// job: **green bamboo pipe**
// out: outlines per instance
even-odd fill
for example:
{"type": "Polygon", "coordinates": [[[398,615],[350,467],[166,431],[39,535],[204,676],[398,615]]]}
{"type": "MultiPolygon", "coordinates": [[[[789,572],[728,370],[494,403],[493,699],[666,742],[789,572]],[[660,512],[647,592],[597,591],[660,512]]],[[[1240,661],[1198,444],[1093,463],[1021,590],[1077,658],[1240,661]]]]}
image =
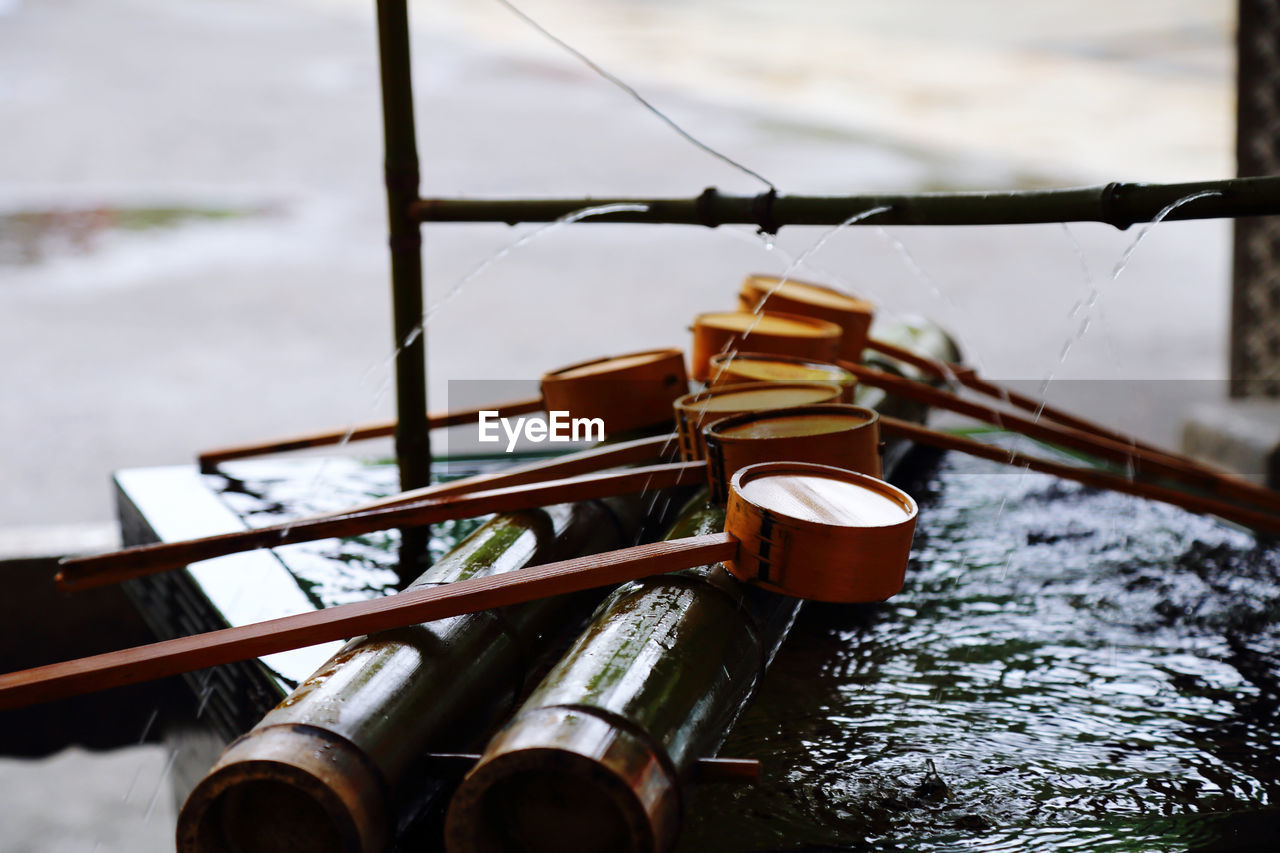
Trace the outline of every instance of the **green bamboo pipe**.
{"type": "MultiPolygon", "coordinates": [[[[408,780],[419,777],[415,765],[434,745],[452,749],[509,710],[521,690],[526,674],[557,630],[582,618],[595,596],[551,598],[503,610],[470,614],[354,639],[243,736],[231,744],[185,801],[177,824],[177,848],[184,853],[278,850],[370,852],[383,850],[407,804],[419,798],[408,780]]],[[[654,495],[555,506],[492,518],[416,581],[414,586],[433,585],[509,571],[552,560],[632,544],[640,533],[654,495]]]]}
{"type": "MultiPolygon", "coordinates": [[[[698,757],[713,755],[751,695],[798,612],[800,601],[770,594],[737,582],[719,564],[625,584],[604,601],[581,636],[490,743],[451,801],[446,820],[446,844],[451,853],[483,853],[560,851],[652,853],[670,848],[679,830],[686,781],[698,757]]],[[[722,530],[725,513],[702,497],[693,499],[669,535],[674,538],[722,530]]],[[[932,327],[922,325],[885,331],[894,341],[939,358],[955,358],[954,346],[932,327]]],[[[874,389],[862,389],[858,402],[898,416],[919,416],[920,412],[874,389]]],[[[896,447],[884,458],[888,471],[902,458],[896,447]]]]}

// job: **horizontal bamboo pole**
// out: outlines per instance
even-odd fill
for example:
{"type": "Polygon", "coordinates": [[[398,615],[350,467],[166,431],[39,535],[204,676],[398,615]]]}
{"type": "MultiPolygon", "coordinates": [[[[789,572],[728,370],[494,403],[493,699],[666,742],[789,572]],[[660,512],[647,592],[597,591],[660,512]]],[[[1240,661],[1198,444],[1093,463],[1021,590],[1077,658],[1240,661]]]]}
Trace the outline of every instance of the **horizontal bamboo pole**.
{"type": "Polygon", "coordinates": [[[1216,193],[1178,206],[1166,214],[1169,220],[1224,218],[1280,214],[1280,177],[1268,176],[1172,184],[1113,183],[1089,187],[1034,190],[840,196],[790,196],[767,193],[756,196],[729,196],[710,188],[696,198],[564,199],[420,199],[411,206],[411,215],[420,222],[551,222],[588,208],[617,204],[626,208],[583,218],[582,222],[690,224],[714,227],[724,224],[751,224],[771,233],[785,225],[837,225],[881,206],[889,209],[861,219],[858,224],[883,225],[981,225],[1074,222],[1101,222],[1122,229],[1139,222],[1148,222],[1179,200],[1201,193],[1216,193]]]}
{"type": "Polygon", "coordinates": [[[127,649],[0,675],[0,711],[173,675],[365,634],[609,585],[735,558],[739,543],[725,532],[672,541],[659,542],[541,565],[437,586],[414,588],[394,595],[150,644],[127,649]]]}
{"type": "Polygon", "coordinates": [[[957,451],[991,461],[1052,475],[1094,487],[1159,501],[1200,514],[1214,515],[1272,535],[1280,535],[1280,517],[1260,511],[1244,508],[1218,500],[1191,494],[1148,483],[1133,481],[1110,473],[1077,467],[1038,458],[992,446],[958,436],[943,433],[890,417],[880,416],[881,435],[909,440],[941,449],[957,451]]]}
{"type": "Polygon", "coordinates": [[[1028,419],[965,400],[949,392],[862,365],[839,360],[839,365],[853,373],[862,383],[883,389],[887,392],[960,414],[1046,442],[1093,455],[1113,463],[1132,466],[1136,472],[1177,481],[1231,500],[1240,501],[1275,513],[1280,512],[1280,494],[1241,480],[1223,478],[1188,465],[1181,458],[1150,451],[1074,428],[1028,419]]]}
{"type": "Polygon", "coordinates": [[[309,521],[300,521],[194,539],[137,546],[110,553],[64,559],[56,579],[63,591],[87,589],[175,569],[193,563],[235,553],[327,538],[359,535],[400,526],[416,526],[459,519],[679,486],[706,483],[706,463],[698,461],[654,465],[613,473],[592,474],[445,497],[309,521]]]}
{"type": "MultiPolygon", "coordinates": [[[[209,474],[221,463],[230,460],[338,444],[395,435],[397,421],[386,421],[345,429],[320,431],[276,439],[203,451],[197,457],[201,470],[209,474]]],[[[541,411],[544,402],[539,398],[485,406],[451,412],[427,414],[428,429],[436,429],[476,422],[481,411],[497,411],[501,418],[541,411]]]]}

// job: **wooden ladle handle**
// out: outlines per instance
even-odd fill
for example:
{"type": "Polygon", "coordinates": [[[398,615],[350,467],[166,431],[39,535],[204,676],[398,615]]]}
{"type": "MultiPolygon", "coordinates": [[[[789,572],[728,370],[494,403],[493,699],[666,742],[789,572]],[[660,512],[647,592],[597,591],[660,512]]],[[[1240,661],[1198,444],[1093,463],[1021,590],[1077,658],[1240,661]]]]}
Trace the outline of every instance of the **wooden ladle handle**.
{"type": "Polygon", "coordinates": [[[175,569],[196,562],[245,551],[334,537],[351,536],[397,527],[427,524],[494,513],[530,509],[551,505],[706,482],[705,463],[689,462],[646,466],[619,472],[593,474],[424,500],[406,504],[183,541],[138,546],[111,553],[64,559],[56,581],[63,590],[85,589],[175,569]]]}
{"type": "Polygon", "coordinates": [[[453,616],[593,588],[732,559],[738,551],[738,541],[725,532],[644,545],[437,586],[414,588],[394,595],[166,641],[0,675],[0,710],[18,707],[248,659],[312,645],[453,616]]]}

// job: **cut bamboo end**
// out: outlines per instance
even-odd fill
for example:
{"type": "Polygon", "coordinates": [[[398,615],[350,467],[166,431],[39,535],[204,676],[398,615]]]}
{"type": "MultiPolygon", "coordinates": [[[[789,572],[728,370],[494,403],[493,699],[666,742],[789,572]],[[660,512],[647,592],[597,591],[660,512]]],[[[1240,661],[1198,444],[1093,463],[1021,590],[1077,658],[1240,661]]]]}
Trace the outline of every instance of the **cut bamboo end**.
{"type": "Polygon", "coordinates": [[[545,706],[522,714],[492,740],[479,764],[467,775],[451,801],[446,820],[446,845],[453,853],[496,853],[516,849],[537,853],[557,853],[567,850],[606,853],[653,853],[670,848],[678,830],[681,810],[678,781],[666,763],[644,740],[604,718],[576,709],[545,706]]]}
{"type": "Polygon", "coordinates": [[[383,849],[389,833],[389,820],[381,794],[385,786],[361,753],[340,737],[307,727],[277,726],[254,731],[234,743],[188,797],[179,814],[175,843],[179,853],[236,853],[253,850],[303,850],[321,853],[374,853],[383,849]]]}
{"type": "Polygon", "coordinates": [[[843,404],[824,404],[737,415],[717,421],[703,429],[703,441],[706,448],[712,499],[719,503],[727,501],[730,480],[737,471],[754,464],[777,461],[807,462],[847,469],[879,478],[881,473],[879,416],[874,410],[843,404]]]}
{"type": "Polygon", "coordinates": [[[839,357],[859,361],[866,345],[874,311],[874,304],[826,286],[804,281],[761,275],[749,275],[744,281],[740,294],[740,303],[744,309],[752,311],[762,310],[804,316],[836,324],[842,328],[839,357]]]}
{"type": "Polygon", "coordinates": [[[794,462],[756,464],[738,471],[731,479],[725,529],[740,541],[738,553],[725,565],[736,578],[779,593],[826,602],[853,603],[882,601],[898,593],[903,585],[918,508],[909,494],[873,477],[829,466],[794,462]]]}
{"type": "Polygon", "coordinates": [[[853,402],[857,381],[852,373],[834,364],[795,357],[757,353],[719,353],[711,358],[712,377],[710,383],[713,388],[749,382],[774,381],[801,382],[834,382],[842,387],[841,402],[853,402]]]}
{"type": "Polygon", "coordinates": [[[805,316],[765,311],[757,313],[741,311],[702,314],[696,317],[692,328],[693,340],[691,363],[693,378],[705,382],[712,378],[710,359],[721,352],[749,351],[792,356],[821,361],[832,361],[838,357],[842,332],[840,325],[805,316]]]}
{"type": "Polygon", "coordinates": [[[674,403],[681,456],[688,462],[705,458],[706,452],[703,436],[704,427],[732,415],[838,401],[842,391],[839,385],[822,382],[799,383],[759,382],[725,386],[685,395],[674,403]]]}
{"type": "Polygon", "coordinates": [[[683,353],[676,348],[653,350],[580,362],[546,373],[540,380],[546,411],[567,411],[571,418],[601,419],[606,435],[615,435],[633,430],[671,423],[673,401],[689,391],[683,353]]]}

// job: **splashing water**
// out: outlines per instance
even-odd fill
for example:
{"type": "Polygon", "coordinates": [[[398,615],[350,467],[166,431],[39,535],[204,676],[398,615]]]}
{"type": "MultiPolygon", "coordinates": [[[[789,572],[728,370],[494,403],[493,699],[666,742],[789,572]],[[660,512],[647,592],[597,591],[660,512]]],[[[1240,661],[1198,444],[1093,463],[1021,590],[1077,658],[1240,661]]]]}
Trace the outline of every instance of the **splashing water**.
{"type": "Polygon", "coordinates": [[[1223,194],[1216,190],[1206,190],[1179,198],[1160,210],[1150,222],[1143,225],[1139,232],[1113,268],[1110,280],[1115,281],[1128,265],[1135,251],[1154,227],[1163,222],[1165,218],[1175,210],[1184,205],[1205,198],[1221,196],[1223,194]]]}
{"type": "MultiPolygon", "coordinates": [[[[921,265],[904,243],[882,226],[875,226],[876,235],[890,245],[898,255],[916,280],[925,286],[932,297],[949,308],[954,315],[967,315],[967,311],[959,306],[937,283],[934,279],[921,265]]],[[[984,367],[980,354],[972,352],[967,354],[975,367],[981,371],[984,367]]]]}
{"type": "MultiPolygon", "coordinates": [[[[811,244],[798,255],[790,259],[777,281],[760,300],[751,313],[756,317],[741,334],[741,340],[745,341],[761,321],[765,303],[787,283],[795,272],[804,267],[808,259],[822,249],[828,242],[847,228],[872,216],[889,211],[891,207],[882,205],[870,208],[849,217],[837,225],[825,231],[811,244]]],[[[774,251],[777,246],[773,235],[765,232],[760,234],[766,251],[774,251]]],[[[721,368],[722,372],[736,358],[736,351],[731,349],[733,341],[732,337],[721,352],[728,352],[731,356],[721,368]]]]}
{"type": "Polygon", "coordinates": [[[776,284],[766,292],[753,311],[757,316],[763,311],[765,303],[784,286],[795,272],[804,266],[810,257],[814,255],[828,242],[847,228],[872,216],[891,211],[891,206],[882,205],[865,210],[846,219],[833,228],[825,232],[812,244],[792,259],[779,277],[776,284]]]}
{"type": "Polygon", "coordinates": [[[448,292],[425,312],[419,325],[404,339],[396,353],[415,342],[433,317],[451,300],[455,297],[472,281],[494,264],[504,259],[513,252],[540,237],[568,225],[595,217],[625,212],[648,212],[649,205],[641,203],[615,203],[579,209],[534,229],[487,258],[456,282],[448,292]]]}
{"type": "MultiPolygon", "coordinates": [[[[1068,319],[1082,319],[1074,337],[1065,343],[1059,358],[1059,367],[1065,362],[1073,346],[1084,338],[1091,325],[1091,314],[1096,312],[1101,322],[1104,316],[1100,307],[1101,289],[1091,274],[1081,248],[1064,222],[1063,227],[1078,258],[1090,287],[1086,297],[1073,306],[1068,319]]],[[[1150,222],[1144,224],[1113,267],[1109,281],[1115,282],[1129,264],[1136,250],[1154,227],[1162,222],[1175,210],[1184,205],[1204,198],[1220,196],[1220,191],[1208,190],[1181,197],[1160,210],[1150,222]]],[[[1113,367],[1116,360],[1109,335],[1107,341],[1113,367]]]]}
{"type": "MultiPolygon", "coordinates": [[[[369,404],[369,408],[376,409],[391,387],[393,365],[402,352],[420,338],[434,316],[469,284],[495,264],[537,239],[562,227],[594,217],[624,212],[647,212],[650,206],[642,203],[614,203],[578,209],[530,231],[486,258],[460,279],[438,300],[424,311],[419,323],[404,337],[387,358],[369,368],[361,379],[362,385],[370,376],[381,373],[383,377],[369,404]]],[[[307,494],[314,497],[325,483],[326,465],[322,464],[315,473],[307,494]]],[[[358,425],[354,422],[349,425],[340,441],[335,445],[334,452],[338,455],[347,446],[358,425]]],[[[288,534],[290,527],[286,526],[282,531],[282,537],[288,534]]]]}
{"type": "MultiPolygon", "coordinates": [[[[1119,362],[1111,335],[1105,333],[1105,313],[1102,306],[1102,288],[1093,275],[1079,243],[1065,222],[1062,227],[1077,258],[1088,287],[1087,295],[1073,305],[1068,315],[1069,320],[1079,320],[1076,330],[1064,343],[1059,353],[1057,362],[1040,383],[1037,394],[1040,399],[1040,408],[1036,413],[1037,420],[1047,402],[1048,390],[1056,375],[1065,365],[1072,351],[1085,337],[1092,327],[1095,315],[1104,331],[1103,337],[1107,351],[1107,360],[1114,377],[1118,378],[1119,362]]],[[[1162,208],[1149,222],[1144,224],[1113,266],[1108,281],[1113,284],[1129,265],[1137,249],[1155,227],[1181,206],[1205,198],[1220,196],[1220,191],[1207,190],[1181,197],[1162,208]]]]}
{"type": "MultiPolygon", "coordinates": [[[[824,231],[818,238],[798,255],[792,258],[774,286],[770,288],[752,311],[754,318],[742,334],[740,340],[745,341],[762,319],[763,306],[789,279],[797,270],[803,267],[807,259],[815,254],[833,238],[847,228],[870,217],[891,210],[889,206],[877,206],[852,215],[837,225],[824,231]]],[[[735,338],[730,337],[720,353],[728,353],[729,357],[712,379],[712,385],[735,359],[738,351],[733,348],[735,338]]],[[[764,241],[765,251],[773,251],[776,246],[774,235],[764,232],[759,235],[764,241]]],[[[699,413],[699,419],[705,417],[706,407],[711,403],[708,397],[699,413]]]]}

